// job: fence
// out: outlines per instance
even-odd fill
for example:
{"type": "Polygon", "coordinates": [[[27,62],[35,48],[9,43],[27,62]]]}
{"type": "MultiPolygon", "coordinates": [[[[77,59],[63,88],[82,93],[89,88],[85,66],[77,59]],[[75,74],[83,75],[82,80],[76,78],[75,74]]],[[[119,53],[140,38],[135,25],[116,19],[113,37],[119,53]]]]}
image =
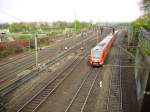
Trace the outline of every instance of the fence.
{"type": "Polygon", "coordinates": [[[142,27],[140,29],[139,37],[138,35],[139,44],[143,47],[144,51],[147,55],[150,55],[150,32],[148,31],[142,27]]]}

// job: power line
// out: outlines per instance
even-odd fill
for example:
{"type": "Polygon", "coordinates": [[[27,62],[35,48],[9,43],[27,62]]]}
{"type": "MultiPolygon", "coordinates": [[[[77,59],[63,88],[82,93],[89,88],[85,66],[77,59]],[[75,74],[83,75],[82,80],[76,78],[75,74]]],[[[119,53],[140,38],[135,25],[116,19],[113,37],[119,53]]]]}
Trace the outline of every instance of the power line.
{"type": "MultiPolygon", "coordinates": [[[[36,67],[38,67],[38,51],[37,38],[37,33],[35,36],[35,59],[36,67]]],[[[4,14],[19,21],[19,22],[23,22],[22,21],[21,19],[10,14],[6,12],[2,11],[0,11],[0,13],[4,14]]]]}
{"type": "Polygon", "coordinates": [[[0,13],[8,16],[9,17],[14,19],[20,22],[21,22],[23,21],[19,18],[14,16],[13,15],[1,10],[0,9],[0,13]]]}

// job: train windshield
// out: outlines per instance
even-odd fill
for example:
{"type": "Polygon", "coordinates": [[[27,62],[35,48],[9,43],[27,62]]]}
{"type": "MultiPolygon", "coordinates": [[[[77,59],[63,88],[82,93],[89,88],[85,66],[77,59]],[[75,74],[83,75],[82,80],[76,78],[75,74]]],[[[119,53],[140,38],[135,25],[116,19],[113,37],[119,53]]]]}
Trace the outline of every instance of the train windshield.
{"type": "Polygon", "coordinates": [[[92,53],[93,58],[95,59],[99,59],[100,55],[100,50],[93,50],[92,53]]]}

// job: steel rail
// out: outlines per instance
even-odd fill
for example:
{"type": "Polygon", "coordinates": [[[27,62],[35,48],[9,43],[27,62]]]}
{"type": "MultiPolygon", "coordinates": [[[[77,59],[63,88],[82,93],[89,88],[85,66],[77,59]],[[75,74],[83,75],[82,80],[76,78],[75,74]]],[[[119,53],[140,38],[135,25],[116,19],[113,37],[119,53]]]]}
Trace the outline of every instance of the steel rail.
{"type": "MultiPolygon", "coordinates": [[[[4,96],[10,92],[15,89],[19,86],[21,85],[35,76],[40,72],[44,70],[45,68],[41,69],[40,71],[37,69],[33,70],[32,72],[27,75],[23,77],[22,77],[11,84],[7,86],[2,88],[0,91],[0,96],[4,96]]],[[[44,65],[48,67],[50,65],[51,63],[51,65],[57,62],[61,59],[65,57],[67,54],[68,56],[68,54],[71,50],[76,49],[77,46],[75,46],[71,48],[64,52],[60,54],[56,57],[51,60],[44,65]]],[[[96,39],[91,39],[92,41],[96,39]]],[[[87,41],[90,39],[85,40],[87,41]]],[[[79,43],[78,45],[80,45],[79,43]]],[[[82,45],[82,42],[81,43],[82,45]]]]}
{"type": "MultiPolygon", "coordinates": [[[[19,59],[21,59],[29,55],[34,54],[34,51],[30,52],[26,53],[28,54],[22,54],[21,57],[16,57],[18,58],[14,57],[16,58],[12,58],[13,60],[8,62],[2,63],[4,64],[0,64],[0,67],[4,66],[10,63],[12,63],[19,59]]],[[[45,49],[44,49],[40,52],[43,52],[50,48],[51,47],[55,46],[54,45],[59,43],[60,41],[56,40],[55,44],[50,45],[50,46],[45,49]]],[[[73,39],[71,37],[66,39],[61,39],[61,42],[63,40],[73,39]]],[[[63,36],[63,35],[62,34],[62,36],[63,36]]],[[[60,39],[59,38],[59,40],[60,40],[60,39]]]]}
{"type": "Polygon", "coordinates": [[[44,103],[45,100],[59,87],[67,77],[71,75],[71,74],[75,69],[83,60],[85,58],[83,58],[81,59],[77,61],[77,60],[72,64],[69,66],[64,70],[60,73],[51,81],[42,89],[34,96],[21,107],[17,112],[19,112],[28,111],[33,112],[39,108],[39,106],[43,103],[44,103]],[[65,73],[68,68],[69,71],[66,75],[65,73]]]}
{"type": "Polygon", "coordinates": [[[93,82],[91,87],[85,100],[83,106],[82,104],[81,112],[83,112],[86,104],[90,95],[95,82],[98,76],[99,71],[96,75],[96,76],[93,82]]]}
{"type": "Polygon", "coordinates": [[[76,97],[83,85],[90,74],[91,72],[91,70],[85,73],[88,74],[86,76],[82,82],[80,86],[75,94],[69,104],[65,111],[66,112],[68,111],[76,97]]]}
{"type": "MultiPolygon", "coordinates": [[[[5,81],[9,78],[13,77],[14,73],[19,69],[20,69],[20,67],[22,68],[23,67],[27,69],[30,68],[30,64],[28,63],[24,64],[21,64],[24,66],[20,66],[16,69],[12,72],[11,70],[10,73],[12,74],[8,75],[4,75],[3,78],[1,75],[1,79],[0,83],[4,82],[5,81]]],[[[79,42],[79,43],[70,48],[69,50],[74,49],[77,47],[79,47],[79,45],[82,45],[82,42],[79,42]]],[[[60,54],[61,55],[67,52],[68,52],[68,50],[64,52],[63,52],[60,54]]],[[[82,41],[87,41],[91,38],[87,38],[89,39],[87,39],[82,41]]],[[[30,63],[32,64],[33,59],[32,61],[31,59],[30,63]]],[[[42,62],[44,60],[46,60],[44,59],[42,60],[40,61],[42,62]]],[[[59,54],[58,56],[56,57],[59,57],[59,54]]],[[[45,57],[44,55],[43,57],[45,57]]],[[[53,59],[52,58],[52,60],[53,60],[53,59]]],[[[50,62],[51,64],[51,61],[50,62]]]]}
{"type": "MultiPolygon", "coordinates": [[[[122,67],[118,66],[114,68],[113,67],[112,65],[110,70],[111,70],[110,74],[111,73],[109,81],[109,85],[107,99],[105,106],[107,108],[104,108],[104,112],[120,112],[124,111],[122,109],[122,94],[121,79],[121,68],[122,67]],[[115,75],[114,73],[115,71],[115,75]]],[[[120,52],[117,53],[117,59],[114,55],[113,57],[113,61],[115,65],[116,64],[120,65],[120,59],[121,59],[119,54],[120,52]]]]}
{"type": "MultiPolygon", "coordinates": [[[[8,65],[6,64],[12,63],[19,59],[21,59],[29,55],[34,54],[34,51],[30,52],[27,53],[29,54],[22,54],[22,56],[21,57],[13,58],[12,59],[14,60],[7,62],[6,62],[2,64],[0,64],[0,68],[3,66],[8,65]]],[[[64,39],[59,39],[59,42],[57,39],[55,43],[42,50],[41,53],[44,52],[45,52],[49,49],[51,49],[51,47],[52,47],[64,40],[65,41],[69,39],[77,38],[75,37],[72,38],[72,35],[71,37],[64,39]]],[[[81,36],[76,37],[79,38],[81,38],[81,36]]]]}
{"type": "MultiPolygon", "coordinates": [[[[80,95],[79,93],[84,90],[84,93],[87,89],[87,96],[84,97],[85,100],[83,101],[83,105],[81,107],[80,111],[82,112],[87,101],[92,89],[95,82],[97,78],[99,71],[97,72],[96,70],[98,69],[94,70],[90,70],[90,72],[88,72],[87,76],[85,78],[78,89],[70,102],[65,111],[66,112],[68,112],[72,107],[75,102],[75,101],[79,96],[80,98],[79,94],[80,95]],[[91,88],[88,88],[84,87],[86,88],[82,90],[82,88],[86,85],[86,81],[89,82],[87,81],[91,81],[91,85],[89,87],[91,88]],[[94,77],[89,77],[93,75],[94,75],[96,76],[94,77]],[[95,73],[97,74],[94,74],[95,73]]],[[[80,101],[82,101],[83,100],[81,97],[80,101]]]]}
{"type": "MultiPolygon", "coordinates": [[[[0,78],[1,79],[0,83],[5,81],[5,79],[6,81],[9,76],[10,78],[14,76],[13,75],[17,72],[18,73],[17,71],[21,69],[22,68],[28,69],[35,64],[33,64],[34,60],[32,59],[31,58],[29,62],[22,62],[22,65],[21,63],[22,66],[18,65],[17,69],[12,70],[7,73],[7,75],[5,74],[6,75],[1,75],[0,78]],[[8,74],[9,74],[9,75],[8,76],[8,74]]],[[[41,58],[40,61],[41,62],[45,61],[44,60],[48,59],[49,55],[48,57],[45,57],[45,55],[42,55],[38,57],[41,58]],[[42,58],[43,58],[43,59],[42,60],[42,58]]],[[[80,42],[78,42],[80,43],[76,45],[78,46],[79,44],[82,45],[82,42],[82,41],[84,42],[85,41],[89,40],[88,39],[92,39],[90,38],[86,39],[83,40],[80,42]]],[[[75,44],[71,49],[76,46],[75,44]]]]}

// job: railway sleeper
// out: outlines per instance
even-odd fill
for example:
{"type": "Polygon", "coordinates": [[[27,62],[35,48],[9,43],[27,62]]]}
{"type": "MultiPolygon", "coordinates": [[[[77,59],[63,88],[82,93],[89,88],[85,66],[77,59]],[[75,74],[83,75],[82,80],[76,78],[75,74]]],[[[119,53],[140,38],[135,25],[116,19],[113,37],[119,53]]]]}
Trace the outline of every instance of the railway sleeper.
{"type": "Polygon", "coordinates": [[[107,110],[107,104],[104,104],[103,106],[103,110],[107,110]]]}
{"type": "Polygon", "coordinates": [[[44,92],[49,92],[53,89],[51,88],[49,89],[44,89],[44,92]]]}
{"type": "Polygon", "coordinates": [[[118,95],[114,94],[116,95],[112,94],[114,95],[110,95],[110,100],[113,101],[120,101],[121,97],[120,99],[120,94],[118,95]]]}
{"type": "Polygon", "coordinates": [[[31,104],[27,106],[27,108],[34,109],[34,107],[35,107],[39,104],[35,103],[31,102],[33,103],[29,103],[31,104]]]}
{"type": "MultiPolygon", "coordinates": [[[[112,75],[112,80],[120,81],[120,76],[118,75],[112,75]]],[[[119,74],[118,72],[117,74],[119,74]]]]}
{"type": "Polygon", "coordinates": [[[112,105],[108,108],[110,108],[110,110],[114,110],[110,112],[123,112],[120,110],[122,110],[120,106],[112,105]]]}
{"type": "Polygon", "coordinates": [[[40,98],[43,98],[47,96],[49,94],[43,94],[46,92],[43,91],[42,93],[38,95],[40,98]]]}
{"type": "Polygon", "coordinates": [[[120,108],[121,106],[119,102],[111,102],[109,106],[110,107],[116,108],[114,107],[120,108]]]}
{"type": "Polygon", "coordinates": [[[50,91],[48,92],[49,91],[45,92],[42,94],[46,96],[49,95],[50,91]]]}
{"type": "Polygon", "coordinates": [[[112,76],[112,81],[115,81],[120,82],[120,77],[118,76],[112,76]]]}
{"type": "Polygon", "coordinates": [[[114,88],[113,93],[118,94],[120,94],[120,90],[119,89],[115,89],[114,88]]]}
{"type": "Polygon", "coordinates": [[[118,88],[113,88],[110,90],[114,93],[120,93],[120,89],[118,88]]]}
{"type": "Polygon", "coordinates": [[[32,103],[37,104],[39,104],[39,101],[33,100],[32,103]]]}
{"type": "MultiPolygon", "coordinates": [[[[41,101],[43,99],[43,97],[40,96],[40,97],[38,97],[33,100],[41,101]]],[[[44,97],[44,98],[46,98],[44,97]]],[[[32,102],[32,101],[31,102],[32,102]]]]}
{"type": "Polygon", "coordinates": [[[37,102],[41,101],[41,99],[37,98],[33,99],[35,100],[31,100],[37,102]]]}
{"type": "Polygon", "coordinates": [[[50,91],[54,88],[58,81],[59,83],[59,81],[60,80],[56,79],[54,83],[52,82],[50,86],[49,86],[45,89],[43,90],[46,91],[50,91]]]}
{"type": "Polygon", "coordinates": [[[110,84],[113,86],[120,86],[120,82],[118,81],[114,81],[110,84]]]}
{"type": "Polygon", "coordinates": [[[52,86],[50,86],[45,89],[43,90],[46,91],[51,91],[52,90],[52,86]]]}
{"type": "Polygon", "coordinates": [[[33,108],[25,108],[20,112],[32,112],[33,108]]]}
{"type": "Polygon", "coordinates": [[[110,97],[110,98],[115,99],[120,99],[120,94],[115,94],[113,93],[110,97]]]}
{"type": "Polygon", "coordinates": [[[108,105],[111,107],[121,107],[120,102],[112,102],[108,105]]]}
{"type": "Polygon", "coordinates": [[[113,94],[109,97],[112,98],[120,98],[120,94],[116,94],[112,93],[113,94]]]}
{"type": "Polygon", "coordinates": [[[112,91],[112,93],[111,91],[112,95],[120,96],[120,92],[116,91],[112,91]]]}
{"type": "Polygon", "coordinates": [[[46,91],[44,90],[42,94],[47,95],[52,91],[46,91]]]}
{"type": "Polygon", "coordinates": [[[116,88],[120,88],[122,86],[120,84],[112,83],[111,84],[112,89],[116,88]]]}
{"type": "Polygon", "coordinates": [[[116,97],[111,97],[110,99],[112,100],[109,102],[116,103],[120,103],[121,102],[120,98],[116,97]]]}
{"type": "Polygon", "coordinates": [[[38,103],[31,103],[28,105],[24,107],[27,108],[34,110],[33,109],[38,106],[40,102],[38,103]]]}
{"type": "Polygon", "coordinates": [[[119,93],[121,92],[116,89],[113,90],[112,88],[111,93],[119,95],[117,94],[121,94],[119,93]]]}

